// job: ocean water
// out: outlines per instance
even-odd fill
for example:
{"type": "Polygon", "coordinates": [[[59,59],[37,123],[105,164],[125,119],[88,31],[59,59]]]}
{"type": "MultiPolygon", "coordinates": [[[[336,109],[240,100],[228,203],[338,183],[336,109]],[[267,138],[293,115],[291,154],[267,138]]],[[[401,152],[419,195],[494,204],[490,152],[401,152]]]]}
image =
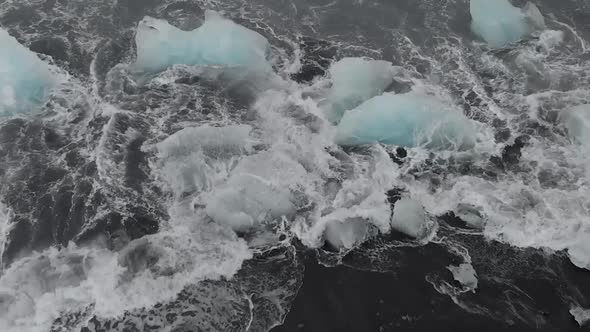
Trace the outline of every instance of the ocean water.
{"type": "Polygon", "coordinates": [[[27,1],[0,1],[0,331],[371,331],[479,329],[565,331],[587,328],[590,292],[590,166],[588,142],[590,90],[589,38],[590,4],[582,0],[549,1],[467,0],[279,0],[27,1]]]}

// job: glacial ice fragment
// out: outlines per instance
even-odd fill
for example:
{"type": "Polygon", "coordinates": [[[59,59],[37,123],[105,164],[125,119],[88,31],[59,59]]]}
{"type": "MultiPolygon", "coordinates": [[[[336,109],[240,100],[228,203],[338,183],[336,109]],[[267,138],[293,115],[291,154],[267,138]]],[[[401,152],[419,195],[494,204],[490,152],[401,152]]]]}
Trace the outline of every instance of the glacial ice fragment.
{"type": "Polygon", "coordinates": [[[362,242],[367,236],[369,230],[369,226],[367,222],[359,217],[342,222],[338,221],[333,221],[328,223],[324,232],[325,240],[335,248],[342,249],[340,248],[349,249],[362,242]]]}
{"type": "Polygon", "coordinates": [[[455,110],[430,96],[413,92],[402,94],[383,93],[383,95],[370,99],[353,110],[345,113],[337,129],[336,141],[343,145],[353,145],[377,143],[391,144],[406,147],[425,146],[429,148],[467,148],[473,146],[475,133],[470,121],[459,111],[455,110]]]}
{"type": "Polygon", "coordinates": [[[578,235],[578,240],[574,243],[569,245],[567,251],[571,262],[575,265],[581,268],[590,270],[590,233],[582,233],[578,235]]]}
{"type": "Polygon", "coordinates": [[[580,105],[570,109],[566,111],[561,115],[561,119],[568,132],[570,139],[575,142],[582,145],[590,145],[590,105],[580,105]]]}
{"type": "Polygon", "coordinates": [[[582,327],[586,326],[589,321],[590,323],[590,311],[578,306],[574,306],[570,309],[570,313],[574,318],[580,327],[582,327]]]}
{"type": "Polygon", "coordinates": [[[214,11],[207,11],[205,15],[205,22],[197,29],[190,31],[183,31],[162,20],[150,17],[146,17],[139,23],[136,36],[137,52],[136,69],[140,71],[155,72],[163,70],[175,64],[196,65],[243,66],[255,70],[267,70],[271,68],[267,58],[270,48],[268,41],[261,35],[222,17],[214,11]]]}
{"type": "Polygon", "coordinates": [[[382,93],[393,82],[393,72],[394,68],[390,62],[378,60],[374,60],[362,58],[344,58],[330,66],[329,72],[332,80],[332,87],[329,94],[328,99],[330,106],[328,110],[328,119],[334,122],[338,122],[345,111],[353,109],[365,101],[382,93]]]}
{"type": "Polygon", "coordinates": [[[245,232],[251,230],[261,223],[265,221],[275,220],[281,217],[290,215],[295,212],[295,207],[292,202],[292,198],[288,190],[280,188],[265,181],[261,178],[251,174],[240,174],[229,179],[228,182],[216,190],[213,194],[206,207],[206,213],[216,222],[230,226],[234,230],[240,232],[245,232]]]}
{"type": "Polygon", "coordinates": [[[215,222],[229,226],[235,231],[244,232],[257,228],[265,222],[278,222],[284,217],[288,219],[296,213],[295,196],[292,191],[297,189],[297,184],[308,176],[307,171],[298,163],[287,154],[276,151],[265,151],[244,158],[236,165],[227,181],[214,189],[206,200],[206,212],[215,222]]]}
{"type": "Polygon", "coordinates": [[[477,288],[478,284],[477,274],[473,266],[469,263],[465,263],[458,266],[448,266],[447,268],[453,275],[455,280],[462,284],[465,287],[471,290],[475,290],[477,288]]]}
{"type": "Polygon", "coordinates": [[[215,127],[207,125],[197,127],[188,127],[177,132],[156,145],[158,156],[162,163],[161,176],[168,183],[175,193],[179,196],[196,191],[208,190],[215,183],[215,179],[224,175],[216,175],[222,170],[228,168],[232,158],[240,155],[250,150],[252,141],[249,136],[252,129],[249,125],[233,125],[222,127],[215,127]]]}
{"type": "Polygon", "coordinates": [[[0,116],[4,116],[16,113],[21,113],[30,111],[34,106],[39,104],[43,101],[49,90],[55,82],[49,69],[49,66],[41,60],[31,51],[22,45],[6,31],[0,28],[0,116]]]}
{"type": "Polygon", "coordinates": [[[394,229],[414,238],[423,238],[426,234],[428,230],[429,219],[424,209],[420,203],[414,200],[407,198],[403,198],[396,203],[393,212],[393,216],[391,222],[394,229]]]}
{"type": "Polygon", "coordinates": [[[544,27],[544,17],[536,6],[530,2],[522,9],[514,6],[507,0],[470,0],[470,10],[472,18],[471,28],[473,32],[484,40],[492,47],[498,48],[517,41],[536,30],[544,27]]]}

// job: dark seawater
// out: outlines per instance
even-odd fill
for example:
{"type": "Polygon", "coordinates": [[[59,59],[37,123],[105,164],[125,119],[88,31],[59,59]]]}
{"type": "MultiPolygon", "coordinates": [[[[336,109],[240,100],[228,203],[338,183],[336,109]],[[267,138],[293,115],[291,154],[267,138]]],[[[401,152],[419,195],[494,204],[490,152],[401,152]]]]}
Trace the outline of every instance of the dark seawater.
{"type": "MultiPolygon", "coordinates": [[[[583,165],[588,162],[577,149],[560,154],[546,146],[562,146],[567,139],[556,112],[573,104],[590,103],[590,2],[583,0],[533,0],[547,20],[547,29],[564,31],[564,42],[546,54],[537,35],[495,51],[484,46],[470,31],[469,0],[0,0],[0,26],[67,76],[69,80],[33,114],[0,119],[0,331],[94,331],[321,331],[582,331],[590,326],[580,327],[570,312],[573,307],[590,309],[590,271],[573,265],[567,252],[569,235],[558,226],[571,220],[577,222],[579,234],[589,231],[590,211],[587,201],[588,177],[583,165]],[[273,225],[264,231],[236,234],[204,217],[196,188],[171,189],[165,183],[164,165],[156,145],[182,129],[209,124],[216,126],[251,124],[256,135],[264,136],[263,113],[254,106],[262,94],[251,76],[235,81],[181,67],[137,78],[126,66],[136,59],[135,31],[144,15],[163,19],[186,31],[201,26],[206,10],[213,10],[269,39],[275,59],[273,70],[305,96],[318,96],[331,63],[344,57],[365,57],[388,61],[408,72],[408,80],[395,80],[387,91],[403,94],[418,80],[436,88],[468,116],[491,132],[494,149],[472,158],[382,148],[401,170],[397,186],[386,193],[391,209],[403,194],[422,194],[438,228],[430,241],[418,242],[394,231],[382,235],[372,226],[371,237],[353,249],[339,252],[328,245],[308,249],[292,230],[273,225]],[[502,217],[513,216],[515,224],[499,222],[489,233],[471,226],[446,206],[455,193],[454,180],[477,178],[465,186],[473,197],[479,193],[502,198],[502,217]],[[477,272],[477,288],[456,281],[449,267],[468,264],[477,272]],[[522,64],[522,53],[547,66],[535,71],[522,64]],[[185,203],[196,213],[189,216],[177,212],[185,203]],[[539,116],[529,116],[531,99],[539,108],[539,116]],[[559,197],[573,204],[551,205],[559,197]],[[299,57],[300,65],[291,71],[289,64],[299,57]],[[527,213],[540,210],[538,222],[527,213]],[[515,182],[525,189],[512,190],[515,182]]],[[[328,152],[342,163],[336,166],[342,174],[371,157],[372,147],[335,148],[328,152]]],[[[285,123],[314,133],[317,116],[285,106],[291,117],[285,123]]],[[[297,206],[296,216],[311,218],[316,203],[304,192],[297,206]]],[[[271,151],[272,142],[261,140],[248,153],[271,151]]],[[[324,179],[326,186],[341,179],[324,179]]],[[[522,8],[526,1],[511,1],[522,8]]],[[[180,166],[191,162],[180,158],[180,166]]]]}

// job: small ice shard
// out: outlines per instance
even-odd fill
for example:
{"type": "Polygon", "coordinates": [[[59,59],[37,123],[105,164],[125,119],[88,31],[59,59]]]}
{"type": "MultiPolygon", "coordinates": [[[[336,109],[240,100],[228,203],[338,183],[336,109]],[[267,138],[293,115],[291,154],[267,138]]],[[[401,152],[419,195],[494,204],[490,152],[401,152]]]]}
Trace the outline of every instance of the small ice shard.
{"type": "Polygon", "coordinates": [[[356,217],[355,219],[347,220],[343,222],[337,221],[332,221],[327,224],[324,234],[326,241],[336,249],[350,249],[363,241],[366,237],[369,230],[368,223],[364,220],[356,217]]]}
{"type": "Polygon", "coordinates": [[[517,41],[523,38],[538,29],[542,29],[545,25],[543,16],[537,7],[533,3],[528,3],[523,9],[514,6],[507,0],[470,0],[470,9],[472,20],[471,26],[473,32],[484,40],[492,47],[498,48],[517,41]]]}
{"type": "Polygon", "coordinates": [[[391,220],[392,227],[396,230],[414,238],[422,238],[426,236],[429,228],[430,220],[423,207],[419,202],[408,198],[403,198],[395,204],[393,211],[393,216],[391,220]]]}
{"type": "Polygon", "coordinates": [[[561,115],[561,119],[568,132],[570,139],[578,144],[590,146],[590,105],[580,105],[570,109],[566,111],[561,115]]]}
{"type": "Polygon", "coordinates": [[[471,290],[475,290],[478,286],[478,282],[477,275],[475,270],[471,264],[465,263],[467,264],[462,264],[458,266],[451,266],[447,267],[449,271],[453,274],[455,280],[462,284],[465,287],[471,290]]]}
{"type": "Polygon", "coordinates": [[[337,143],[344,145],[353,145],[377,143],[391,144],[406,147],[424,146],[428,148],[438,149],[455,148],[468,148],[474,145],[475,139],[475,132],[469,120],[460,112],[442,103],[432,96],[411,92],[403,94],[384,93],[365,102],[352,111],[347,111],[338,126],[336,138],[337,143]]]}
{"type": "Polygon", "coordinates": [[[183,31],[171,25],[166,21],[150,17],[146,17],[139,23],[136,36],[137,52],[136,69],[140,71],[155,72],[163,70],[175,64],[196,65],[241,66],[256,70],[269,70],[271,67],[267,59],[270,49],[267,39],[258,33],[248,29],[224,18],[214,11],[206,11],[205,16],[205,22],[198,28],[191,31],[183,31]]]}
{"type": "Polygon", "coordinates": [[[56,83],[48,65],[38,58],[36,54],[22,45],[4,30],[0,28],[0,116],[11,115],[9,114],[28,112],[36,105],[42,103],[49,90],[56,83]]]}
{"type": "Polygon", "coordinates": [[[332,87],[329,93],[328,100],[329,104],[328,115],[329,120],[337,123],[340,119],[345,111],[353,109],[365,101],[371,98],[382,94],[388,86],[392,83],[394,74],[394,67],[390,62],[363,58],[344,58],[330,66],[329,72],[332,80],[332,87]]]}
{"type": "Polygon", "coordinates": [[[581,327],[585,326],[589,321],[590,323],[590,310],[585,309],[578,306],[575,306],[570,309],[570,313],[574,318],[579,325],[581,327]]]}

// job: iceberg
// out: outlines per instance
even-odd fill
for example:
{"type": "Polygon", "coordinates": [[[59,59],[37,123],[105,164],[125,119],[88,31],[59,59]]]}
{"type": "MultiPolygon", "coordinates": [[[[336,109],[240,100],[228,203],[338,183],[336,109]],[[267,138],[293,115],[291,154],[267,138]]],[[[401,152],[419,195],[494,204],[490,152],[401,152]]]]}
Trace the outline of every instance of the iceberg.
{"type": "Polygon", "coordinates": [[[135,70],[147,72],[159,72],[175,64],[194,65],[233,66],[242,66],[256,70],[270,70],[271,66],[267,59],[270,49],[267,39],[256,32],[248,29],[224,18],[214,11],[207,11],[205,15],[205,22],[198,28],[191,31],[183,31],[171,25],[166,21],[150,17],[146,17],[139,23],[136,34],[137,58],[135,65],[135,70]]]}
{"type": "Polygon", "coordinates": [[[48,65],[38,58],[36,54],[22,45],[6,31],[0,28],[0,116],[4,116],[16,113],[21,113],[30,111],[36,105],[42,103],[50,88],[54,85],[55,81],[48,65]]]}
{"type": "Polygon", "coordinates": [[[428,148],[439,149],[454,148],[465,149],[473,146],[475,142],[475,131],[468,118],[460,112],[442,103],[435,98],[421,93],[411,92],[403,94],[386,93],[380,96],[372,98],[353,110],[345,113],[337,128],[336,140],[339,145],[354,145],[378,143],[389,144],[406,147],[424,146],[428,148]]]}
{"type": "Polygon", "coordinates": [[[393,81],[394,67],[390,62],[378,60],[374,60],[362,58],[344,58],[330,66],[329,72],[332,80],[332,87],[328,96],[329,107],[327,116],[330,121],[337,122],[340,120],[345,111],[353,109],[365,101],[371,98],[382,94],[385,90],[393,81]]]}
{"type": "Polygon", "coordinates": [[[533,4],[529,2],[523,9],[514,6],[507,0],[470,0],[470,10],[472,18],[471,28],[473,32],[489,44],[491,47],[498,48],[517,41],[528,35],[536,30],[544,27],[544,18],[538,8],[533,4]]]}
{"type": "Polygon", "coordinates": [[[564,125],[568,132],[569,137],[572,141],[585,146],[590,146],[590,105],[580,105],[570,109],[566,111],[561,115],[561,119],[564,125]]]}

